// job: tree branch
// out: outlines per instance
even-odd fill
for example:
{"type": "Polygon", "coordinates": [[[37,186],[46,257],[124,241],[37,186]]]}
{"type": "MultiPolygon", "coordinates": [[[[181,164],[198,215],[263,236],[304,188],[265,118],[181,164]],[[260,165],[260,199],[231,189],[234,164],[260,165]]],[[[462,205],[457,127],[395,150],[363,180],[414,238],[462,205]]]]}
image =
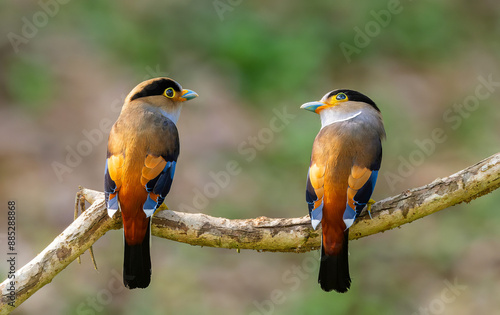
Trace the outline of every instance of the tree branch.
{"type": "MultiPolygon", "coordinates": [[[[193,245],[240,249],[251,249],[263,251],[304,252],[318,248],[320,241],[320,232],[312,230],[308,216],[297,218],[262,218],[233,220],[213,217],[198,213],[185,213],[166,210],[158,212],[153,219],[152,234],[156,236],[193,245]]],[[[379,201],[372,206],[372,220],[364,210],[350,230],[350,239],[356,239],[395,228],[456,204],[463,202],[469,202],[500,187],[500,152],[447,178],[437,179],[428,185],[406,191],[396,196],[379,201]]],[[[10,280],[6,280],[0,284],[2,295],[0,305],[0,314],[7,314],[55,277],[61,271],[108,231],[112,229],[120,229],[122,225],[120,216],[116,215],[114,219],[108,218],[105,206],[103,193],[83,188],[80,192],[92,205],[46,248],[29,263],[17,271],[15,275],[17,282],[15,286],[16,298],[14,307],[8,305],[10,280]]]]}

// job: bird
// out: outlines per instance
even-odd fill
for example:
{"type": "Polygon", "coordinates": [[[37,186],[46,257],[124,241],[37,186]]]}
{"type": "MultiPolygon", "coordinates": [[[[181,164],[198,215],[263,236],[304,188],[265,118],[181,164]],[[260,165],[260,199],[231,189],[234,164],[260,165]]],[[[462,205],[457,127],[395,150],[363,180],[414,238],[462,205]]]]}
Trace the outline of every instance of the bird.
{"type": "Polygon", "coordinates": [[[321,222],[322,229],[321,254],[318,282],[325,292],[335,291],[343,294],[350,289],[351,281],[348,260],[348,248],[349,228],[366,205],[370,206],[374,201],[370,199],[375,186],[382,159],[382,147],[381,142],[386,136],[380,110],[372,99],[359,92],[347,89],[336,89],[325,94],[321,100],[303,104],[300,108],[320,114],[321,128],[313,143],[310,164],[307,176],[306,197],[312,227],[316,230],[321,222]]]}
{"type": "Polygon", "coordinates": [[[136,86],[126,97],[119,116],[111,129],[108,140],[104,182],[105,200],[108,214],[111,218],[119,209],[123,220],[124,243],[123,284],[130,289],[149,287],[151,279],[150,240],[151,217],[162,203],[170,190],[174,176],[179,152],[179,137],[176,125],[184,102],[199,97],[196,92],[183,88],[175,80],[165,77],[159,77],[144,81],[136,86]]]}

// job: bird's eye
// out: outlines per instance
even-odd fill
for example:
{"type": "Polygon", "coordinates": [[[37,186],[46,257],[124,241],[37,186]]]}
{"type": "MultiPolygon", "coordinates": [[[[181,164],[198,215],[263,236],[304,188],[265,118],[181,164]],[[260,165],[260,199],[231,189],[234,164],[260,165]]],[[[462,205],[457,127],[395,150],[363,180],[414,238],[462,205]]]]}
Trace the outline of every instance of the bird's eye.
{"type": "Polygon", "coordinates": [[[175,94],[175,90],[174,92],[173,88],[169,87],[171,88],[167,88],[164,93],[165,96],[169,98],[173,98],[175,94]]]}
{"type": "Polygon", "coordinates": [[[347,99],[347,96],[343,93],[339,93],[338,95],[337,93],[336,100],[343,100],[347,99]]]}

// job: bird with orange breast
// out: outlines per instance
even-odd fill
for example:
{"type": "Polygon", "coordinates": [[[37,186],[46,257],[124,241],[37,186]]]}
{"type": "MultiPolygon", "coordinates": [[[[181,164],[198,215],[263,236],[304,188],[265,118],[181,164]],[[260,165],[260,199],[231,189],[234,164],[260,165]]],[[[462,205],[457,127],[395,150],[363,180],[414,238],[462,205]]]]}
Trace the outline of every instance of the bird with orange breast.
{"type": "Polygon", "coordinates": [[[105,168],[105,198],[109,216],[112,217],[116,211],[120,210],[123,219],[124,235],[124,252],[123,281],[125,286],[130,289],[148,287],[151,278],[150,237],[151,217],[162,203],[169,192],[173,179],[179,152],[179,137],[176,125],[183,103],[198,96],[195,92],[183,88],[174,80],[164,77],[160,77],[139,83],[127,96],[118,119],[113,126],[109,135],[107,157],[105,168]]]}
{"type": "Polygon", "coordinates": [[[318,282],[324,291],[334,290],[343,294],[349,289],[351,282],[348,263],[348,248],[349,228],[365,206],[374,202],[370,198],[374,189],[381,163],[382,153],[381,140],[386,137],[380,110],[370,98],[356,91],[345,89],[338,89],[327,93],[320,101],[303,104],[301,108],[317,113],[321,119],[321,129],[314,140],[309,170],[307,178],[306,199],[313,228],[317,229],[320,222],[322,227],[321,256],[318,282]]]}

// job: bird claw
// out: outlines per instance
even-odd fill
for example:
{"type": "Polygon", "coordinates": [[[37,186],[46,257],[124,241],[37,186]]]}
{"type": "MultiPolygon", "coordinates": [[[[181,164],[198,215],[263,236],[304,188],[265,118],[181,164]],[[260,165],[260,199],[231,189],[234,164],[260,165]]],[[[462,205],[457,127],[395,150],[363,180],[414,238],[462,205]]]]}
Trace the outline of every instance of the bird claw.
{"type": "Polygon", "coordinates": [[[159,207],[159,210],[169,210],[168,206],[164,203],[163,202],[162,206],[159,207]]]}
{"type": "Polygon", "coordinates": [[[160,211],[167,210],[169,210],[168,206],[164,203],[162,203],[156,210],[154,214],[153,215],[153,216],[160,211]]]}
{"type": "Polygon", "coordinates": [[[372,199],[370,199],[367,203],[366,208],[369,215],[370,219],[373,219],[371,213],[371,209],[372,205],[376,203],[376,201],[372,199]]]}

